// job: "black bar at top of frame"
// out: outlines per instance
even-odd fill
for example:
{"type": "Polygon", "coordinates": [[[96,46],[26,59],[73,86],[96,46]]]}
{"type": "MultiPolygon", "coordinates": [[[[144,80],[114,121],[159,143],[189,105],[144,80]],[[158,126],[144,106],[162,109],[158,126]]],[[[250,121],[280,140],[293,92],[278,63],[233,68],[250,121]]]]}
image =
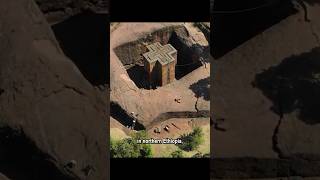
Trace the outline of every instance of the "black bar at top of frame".
{"type": "Polygon", "coordinates": [[[111,21],[124,22],[200,22],[209,21],[210,13],[210,0],[160,0],[156,1],[148,0],[111,0],[110,5],[110,13],[111,21]]]}

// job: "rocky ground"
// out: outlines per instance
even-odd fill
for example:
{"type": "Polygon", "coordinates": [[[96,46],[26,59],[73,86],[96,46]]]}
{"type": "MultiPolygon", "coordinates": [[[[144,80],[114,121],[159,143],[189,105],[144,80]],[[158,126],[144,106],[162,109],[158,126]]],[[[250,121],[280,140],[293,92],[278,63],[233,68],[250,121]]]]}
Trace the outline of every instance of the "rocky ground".
{"type": "Polygon", "coordinates": [[[319,128],[319,89],[318,78],[320,61],[319,46],[320,24],[318,20],[320,13],[320,1],[304,1],[306,8],[294,2],[286,1],[267,8],[263,11],[240,14],[216,16],[217,27],[223,20],[227,22],[224,27],[216,31],[217,40],[215,44],[217,48],[214,52],[215,59],[212,65],[214,73],[213,77],[214,85],[211,92],[213,97],[212,106],[214,121],[218,123],[218,128],[212,129],[212,172],[211,177],[217,179],[221,178],[230,179],[269,178],[297,176],[319,176],[320,163],[319,128]],[[232,34],[232,28],[238,27],[241,23],[243,28],[232,34]],[[225,42],[221,41],[225,37],[225,42]]]}
{"type": "Polygon", "coordinates": [[[77,14],[84,13],[82,12],[89,11],[97,13],[107,13],[109,12],[108,7],[109,9],[109,1],[107,0],[34,0],[40,8],[41,10],[45,15],[49,23],[56,23],[66,19],[77,14]]]}
{"type": "Polygon", "coordinates": [[[75,179],[107,179],[107,147],[106,110],[106,99],[84,76],[77,67],[63,52],[44,16],[34,1],[28,0],[13,0],[9,1],[0,1],[0,113],[0,179],[7,179],[46,179],[50,180],[75,179]]]}
{"type": "MultiPolygon", "coordinates": [[[[165,86],[150,90],[138,87],[128,74],[123,63],[117,55],[115,49],[120,46],[129,42],[132,42],[144,37],[152,32],[163,28],[175,26],[183,26],[188,30],[189,36],[185,37],[190,44],[197,44],[204,47],[208,47],[208,43],[205,35],[195,26],[191,24],[177,23],[119,23],[116,28],[112,27],[110,50],[110,63],[111,69],[110,76],[111,102],[118,108],[122,109],[124,116],[128,116],[132,112],[139,114],[138,119],[138,123],[146,129],[152,129],[157,123],[165,121],[176,116],[188,116],[192,117],[201,114],[207,117],[209,116],[210,100],[208,88],[210,88],[209,81],[210,71],[209,73],[210,63],[206,63],[206,66],[201,66],[180,79],[173,82],[165,86]],[[181,98],[181,104],[174,101],[175,98],[181,98]]],[[[111,128],[112,126],[116,127],[116,123],[112,123],[115,119],[111,119],[111,128]]],[[[121,121],[121,116],[120,119],[115,118],[116,120],[121,121]]],[[[163,37],[156,37],[162,39],[166,39],[163,37]]]]}

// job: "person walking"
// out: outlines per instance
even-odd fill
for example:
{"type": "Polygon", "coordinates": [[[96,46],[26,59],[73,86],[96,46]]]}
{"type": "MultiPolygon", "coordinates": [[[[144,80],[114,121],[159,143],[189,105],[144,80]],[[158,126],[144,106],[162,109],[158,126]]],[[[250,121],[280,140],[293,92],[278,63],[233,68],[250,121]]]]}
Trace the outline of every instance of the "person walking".
{"type": "Polygon", "coordinates": [[[131,116],[133,118],[132,121],[131,128],[133,131],[137,120],[137,118],[138,114],[136,114],[133,112],[132,111],[131,116]]]}

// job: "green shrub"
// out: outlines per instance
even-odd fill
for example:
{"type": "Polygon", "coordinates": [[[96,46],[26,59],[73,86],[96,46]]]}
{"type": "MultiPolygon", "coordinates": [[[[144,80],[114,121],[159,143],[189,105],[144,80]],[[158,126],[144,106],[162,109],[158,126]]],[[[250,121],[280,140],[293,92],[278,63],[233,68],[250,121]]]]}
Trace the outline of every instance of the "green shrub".
{"type": "Polygon", "coordinates": [[[137,141],[139,139],[146,139],[147,135],[145,131],[140,131],[132,136],[132,138],[128,138],[116,141],[112,140],[111,141],[110,146],[111,144],[111,151],[110,149],[111,157],[116,158],[143,158],[152,157],[152,153],[151,146],[150,144],[138,144],[137,141]]]}
{"type": "Polygon", "coordinates": [[[145,139],[149,139],[148,138],[146,131],[140,131],[136,133],[133,136],[134,141],[137,146],[136,149],[139,149],[140,153],[140,156],[138,156],[144,158],[148,157],[152,157],[152,152],[151,145],[149,144],[137,144],[137,140],[145,139]]]}
{"type": "Polygon", "coordinates": [[[203,157],[202,153],[197,153],[193,155],[192,158],[202,158],[203,157]]]}
{"type": "Polygon", "coordinates": [[[180,137],[182,141],[182,144],[178,144],[178,147],[183,150],[186,151],[192,151],[198,148],[200,144],[202,144],[204,140],[203,139],[203,133],[201,128],[199,127],[197,127],[192,130],[194,131],[188,134],[185,134],[180,137]]]}
{"type": "Polygon", "coordinates": [[[172,158],[183,158],[184,156],[183,157],[183,152],[181,150],[177,150],[171,153],[171,155],[172,158]]]}

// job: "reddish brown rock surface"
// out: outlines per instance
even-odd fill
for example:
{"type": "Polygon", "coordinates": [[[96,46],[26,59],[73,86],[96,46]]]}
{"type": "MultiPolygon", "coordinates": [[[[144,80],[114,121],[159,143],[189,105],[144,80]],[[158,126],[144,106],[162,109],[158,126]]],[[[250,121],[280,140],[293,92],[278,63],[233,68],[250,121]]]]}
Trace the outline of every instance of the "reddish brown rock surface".
{"type": "Polygon", "coordinates": [[[45,16],[50,23],[53,23],[61,21],[71,16],[81,13],[85,11],[89,11],[97,13],[108,13],[109,11],[109,1],[107,0],[34,0],[39,6],[41,10],[45,15],[45,16]]]}
{"type": "Polygon", "coordinates": [[[106,117],[105,111],[106,105],[102,98],[87,80],[83,76],[71,60],[64,55],[44,17],[34,2],[30,0],[0,1],[0,90],[0,172],[12,179],[83,179],[106,180],[108,171],[107,167],[106,144],[107,139],[105,123],[106,117]]]}
{"type": "Polygon", "coordinates": [[[219,38],[215,45],[220,47],[215,50],[227,50],[226,45],[231,45],[225,54],[217,57],[212,65],[214,69],[212,94],[213,98],[212,109],[215,120],[224,119],[219,125],[226,130],[212,129],[212,154],[214,158],[212,165],[212,177],[219,178],[250,178],[298,176],[319,176],[320,163],[319,128],[320,117],[318,113],[319,101],[319,85],[316,79],[320,64],[319,45],[320,25],[318,20],[320,5],[317,1],[304,1],[307,8],[306,10],[299,4],[294,5],[288,0],[268,9],[238,14],[232,14],[216,16],[216,26],[224,21],[224,26],[217,30],[213,35],[219,38]],[[233,29],[241,24],[241,30],[234,30],[234,36],[229,36],[233,29]],[[310,21],[306,20],[305,16],[306,12],[310,21]],[[233,47],[241,40],[242,44],[233,47]],[[219,41],[225,38],[225,42],[219,41]]]}

